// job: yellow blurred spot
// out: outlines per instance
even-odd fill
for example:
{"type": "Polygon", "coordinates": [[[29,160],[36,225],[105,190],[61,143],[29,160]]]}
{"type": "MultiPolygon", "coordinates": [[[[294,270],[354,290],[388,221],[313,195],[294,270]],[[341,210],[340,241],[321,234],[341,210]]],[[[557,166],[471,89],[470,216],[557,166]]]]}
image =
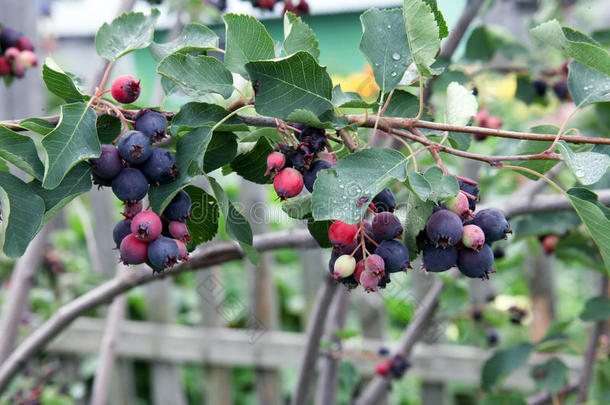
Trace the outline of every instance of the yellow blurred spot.
{"type": "Polygon", "coordinates": [[[488,95],[495,99],[505,100],[508,101],[514,98],[516,92],[517,86],[516,74],[509,74],[498,80],[490,80],[486,87],[486,91],[488,95]]]}
{"type": "Polygon", "coordinates": [[[361,72],[354,73],[346,77],[333,77],[333,82],[340,84],[343,91],[348,92],[355,92],[365,99],[374,97],[379,90],[378,86],[376,85],[373,73],[372,68],[367,64],[361,72]]]}

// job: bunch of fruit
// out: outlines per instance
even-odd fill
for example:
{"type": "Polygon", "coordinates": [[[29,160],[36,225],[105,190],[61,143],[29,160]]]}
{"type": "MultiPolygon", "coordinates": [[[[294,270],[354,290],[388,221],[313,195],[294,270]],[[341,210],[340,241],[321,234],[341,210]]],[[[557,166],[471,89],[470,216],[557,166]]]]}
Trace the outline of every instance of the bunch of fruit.
{"type": "Polygon", "coordinates": [[[403,354],[399,353],[392,357],[383,360],[376,365],[375,371],[377,375],[385,377],[390,377],[394,379],[400,379],[404,374],[410,366],[409,362],[403,354]]]}
{"type": "Polygon", "coordinates": [[[279,145],[276,151],[271,153],[267,158],[267,173],[271,173],[275,190],[278,196],[282,200],[294,197],[301,193],[303,186],[312,193],[314,183],[320,171],[330,168],[336,161],[333,155],[324,151],[328,145],[324,130],[305,126],[293,133],[299,143],[295,146],[279,145]]]}
{"type": "MultiPolygon", "coordinates": [[[[502,125],[501,119],[497,116],[490,115],[489,111],[484,107],[477,112],[477,115],[473,118],[473,123],[481,127],[493,129],[499,129],[502,125]]],[[[474,139],[477,141],[482,141],[487,139],[487,135],[483,134],[473,134],[474,139]]]]}
{"type": "Polygon", "coordinates": [[[569,71],[568,67],[569,61],[565,61],[559,69],[555,69],[551,71],[553,77],[559,77],[554,79],[547,77],[537,77],[532,80],[532,86],[535,92],[538,97],[545,97],[549,86],[546,80],[554,80],[552,87],[553,91],[559,100],[564,101],[571,101],[567,81],[569,71]]]}
{"type": "Polygon", "coordinates": [[[8,27],[3,27],[0,31],[0,76],[23,78],[26,69],[37,65],[37,59],[34,53],[34,48],[32,42],[20,32],[8,27]]]}
{"type": "MultiPolygon", "coordinates": [[[[124,204],[124,219],[115,225],[113,239],[120,251],[121,260],[126,264],[137,264],[146,263],[155,271],[162,271],[171,267],[179,260],[188,260],[188,251],[185,243],[191,239],[185,222],[190,216],[191,200],[188,194],[182,190],[175,196],[165,209],[160,217],[152,211],[142,211],[142,199],[147,195],[150,183],[155,184],[168,183],[174,180],[178,174],[173,153],[160,147],[153,148],[153,144],[166,137],[167,121],[163,114],[150,109],[142,109],[136,114],[134,129],[123,133],[118,141],[118,147],[111,145],[102,145],[101,157],[90,160],[93,182],[99,186],[111,186],[114,193],[124,204]]],[[[111,89],[113,97],[121,103],[133,103],[140,94],[139,84],[132,76],[121,76],[114,81],[111,89]]]]}
{"type": "MultiPolygon", "coordinates": [[[[288,0],[283,0],[284,5],[283,14],[287,12],[291,12],[299,16],[309,14],[309,6],[306,0],[301,0],[295,5],[296,1],[288,0]]],[[[253,6],[264,9],[272,11],[277,3],[283,2],[279,0],[250,0],[253,6]]]]}
{"type": "MultiPolygon", "coordinates": [[[[493,271],[494,255],[491,246],[493,242],[505,238],[511,229],[504,215],[497,209],[486,209],[474,214],[478,192],[477,184],[467,179],[459,179],[460,191],[457,196],[448,198],[435,208],[418,238],[418,242],[422,248],[422,269],[431,272],[444,272],[457,265],[459,271],[467,277],[487,279],[493,271]]],[[[399,219],[393,212],[396,205],[394,196],[390,189],[386,188],[375,197],[369,207],[374,216],[371,222],[364,220],[358,225],[351,225],[335,220],[329,228],[329,238],[333,246],[328,272],[349,288],[354,288],[360,284],[368,292],[383,288],[390,282],[390,274],[407,270],[410,266],[409,251],[399,239],[404,230],[399,219]]]]}

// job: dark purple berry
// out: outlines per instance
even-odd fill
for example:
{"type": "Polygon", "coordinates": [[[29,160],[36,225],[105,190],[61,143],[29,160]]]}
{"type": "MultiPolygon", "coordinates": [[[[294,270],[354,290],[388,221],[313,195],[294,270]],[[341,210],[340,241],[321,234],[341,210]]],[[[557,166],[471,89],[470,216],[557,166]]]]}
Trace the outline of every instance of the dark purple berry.
{"type": "Polygon", "coordinates": [[[372,227],[374,236],[376,240],[390,240],[394,239],[398,237],[402,234],[403,230],[402,226],[399,219],[393,213],[387,212],[382,212],[374,216],[372,223],[372,227]]]}
{"type": "Polygon", "coordinates": [[[143,163],[151,156],[152,150],[149,137],[139,131],[128,131],[121,136],[118,145],[118,149],[121,157],[129,163],[137,165],[143,163]]]}
{"type": "Polygon", "coordinates": [[[178,261],[180,254],[178,246],[173,239],[161,236],[148,245],[148,261],[155,272],[156,271],[162,271],[171,268],[178,261]]]}
{"type": "Polygon", "coordinates": [[[375,250],[375,254],[381,256],[384,261],[386,270],[390,273],[404,271],[410,267],[409,256],[409,252],[404,244],[396,240],[383,240],[375,250]]]}
{"type": "Polygon", "coordinates": [[[176,178],[179,172],[179,171],[175,163],[175,158],[173,153],[167,150],[159,148],[152,149],[149,159],[139,166],[139,168],[148,180],[152,182],[162,183],[170,181],[176,178]]]}
{"type": "Polygon", "coordinates": [[[472,311],[471,314],[472,317],[475,322],[480,322],[483,318],[483,314],[481,310],[477,309],[476,309],[472,311]]]}
{"type": "Polygon", "coordinates": [[[567,81],[563,80],[560,80],[553,85],[553,90],[556,95],[560,100],[564,101],[569,99],[569,92],[567,84],[567,81]]]}
{"type": "Polygon", "coordinates": [[[396,206],[395,196],[389,188],[385,188],[373,198],[372,203],[375,207],[375,208],[378,213],[383,212],[393,212],[396,206]]]}
{"type": "Polygon", "coordinates": [[[325,130],[317,128],[305,126],[301,133],[296,133],[298,139],[303,143],[307,145],[315,152],[319,152],[325,149],[326,143],[325,130]]]}
{"type": "Polygon", "coordinates": [[[386,347],[380,347],[378,350],[378,355],[383,356],[388,356],[390,353],[389,349],[386,347]]]}
{"type": "Polygon", "coordinates": [[[103,186],[111,186],[112,184],[113,179],[107,179],[99,177],[99,176],[92,172],[92,178],[93,184],[97,185],[99,189],[103,186]]]}
{"type": "Polygon", "coordinates": [[[303,178],[304,184],[306,188],[309,192],[313,192],[313,186],[319,172],[323,170],[327,169],[333,166],[329,162],[322,160],[317,160],[311,165],[309,170],[306,170],[303,174],[303,178]]]}
{"type": "Polygon", "coordinates": [[[537,96],[542,97],[544,97],[546,93],[547,89],[547,84],[545,80],[541,78],[535,78],[532,82],[532,86],[537,96]]]}
{"type": "Polygon", "coordinates": [[[99,158],[92,159],[90,162],[92,168],[92,172],[98,177],[106,179],[112,179],[119,173],[122,167],[122,161],[118,149],[111,145],[102,145],[101,150],[101,154],[99,158]]]}
{"type": "Polygon", "coordinates": [[[490,346],[495,346],[498,342],[499,338],[497,332],[493,329],[489,331],[486,336],[487,341],[490,346]]]}
{"type": "Polygon", "coordinates": [[[443,248],[457,244],[462,239],[463,226],[461,218],[455,213],[445,209],[441,209],[433,214],[429,219],[426,225],[426,232],[429,239],[437,246],[443,247],[443,248]]]}
{"type": "Polygon", "coordinates": [[[162,140],[166,136],[167,124],[167,120],[163,114],[157,111],[149,109],[142,109],[135,115],[135,129],[142,132],[150,138],[152,142],[157,142],[162,140]]]}
{"type": "Polygon", "coordinates": [[[442,272],[448,270],[452,267],[455,266],[458,258],[458,250],[453,246],[447,246],[446,248],[438,247],[432,244],[426,244],[426,245],[423,251],[422,260],[422,265],[425,270],[431,272],[442,272]]]}
{"type": "MultiPolygon", "coordinates": [[[[469,207],[470,211],[474,211],[476,208],[476,203],[478,200],[479,194],[479,190],[477,186],[474,181],[469,182],[461,179],[458,179],[459,186],[460,190],[465,192],[475,197],[474,200],[468,197],[469,207]]],[[[468,180],[470,179],[465,179],[468,180]]]]}
{"type": "Polygon", "coordinates": [[[184,190],[180,190],[174,197],[168,205],[163,212],[163,216],[170,221],[185,221],[190,217],[191,201],[190,196],[184,190]]]}
{"type": "Polygon", "coordinates": [[[136,168],[123,168],[119,174],[112,180],[112,188],[115,195],[122,201],[135,203],[145,197],[148,191],[148,182],[145,176],[136,168]]]}
{"type": "Polygon", "coordinates": [[[459,271],[466,276],[472,278],[479,278],[486,277],[487,273],[492,270],[494,259],[493,253],[489,245],[484,244],[482,248],[478,251],[466,248],[459,249],[458,254],[458,260],[457,262],[459,271]]]}
{"type": "Polygon", "coordinates": [[[115,243],[117,248],[119,248],[123,239],[128,235],[131,234],[131,220],[126,219],[121,221],[116,224],[113,230],[113,239],[115,243]]]}
{"type": "Polygon", "coordinates": [[[121,214],[127,219],[133,219],[136,215],[142,211],[142,203],[139,201],[135,202],[125,202],[124,205],[124,210],[121,214]]]}
{"type": "Polygon", "coordinates": [[[482,229],[485,235],[485,242],[493,242],[505,238],[507,234],[512,232],[509,224],[504,215],[501,211],[492,208],[483,210],[477,213],[475,217],[468,223],[476,225],[482,229]]]}
{"type": "Polygon", "coordinates": [[[0,44],[2,51],[5,51],[7,48],[16,46],[19,39],[22,35],[22,33],[14,29],[8,27],[4,27],[0,32],[0,44]]]}

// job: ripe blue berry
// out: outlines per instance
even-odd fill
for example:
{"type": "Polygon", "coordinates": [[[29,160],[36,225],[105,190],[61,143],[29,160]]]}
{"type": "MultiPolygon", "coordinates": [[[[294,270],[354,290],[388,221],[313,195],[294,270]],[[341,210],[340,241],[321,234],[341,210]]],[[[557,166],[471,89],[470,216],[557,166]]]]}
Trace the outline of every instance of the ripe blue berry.
{"type": "Polygon", "coordinates": [[[151,156],[152,150],[150,143],[150,139],[143,133],[139,131],[129,131],[124,134],[121,137],[118,144],[118,150],[122,158],[129,163],[137,165],[143,163],[151,156]]]}
{"type": "Polygon", "coordinates": [[[395,196],[389,188],[385,188],[373,198],[372,203],[375,207],[375,208],[378,213],[383,212],[393,212],[396,206],[395,196]]]}
{"type": "Polygon", "coordinates": [[[162,140],[166,136],[167,124],[167,120],[163,114],[157,111],[149,109],[142,109],[136,114],[135,121],[135,129],[144,133],[150,138],[152,142],[157,142],[162,140]]]}
{"type": "Polygon", "coordinates": [[[117,248],[119,248],[123,239],[128,235],[131,234],[131,220],[126,219],[121,221],[116,224],[113,230],[113,239],[115,243],[117,248]]]}
{"type": "Polygon", "coordinates": [[[98,177],[106,179],[112,179],[119,173],[122,167],[122,162],[118,149],[111,145],[102,145],[101,150],[102,152],[99,158],[92,159],[91,161],[92,172],[98,177]]]}
{"type": "Polygon", "coordinates": [[[409,252],[404,244],[396,240],[383,240],[375,250],[375,254],[381,256],[385,264],[385,269],[390,273],[403,271],[410,267],[409,259],[409,252]]]}
{"type": "Polygon", "coordinates": [[[431,244],[426,244],[426,245],[423,251],[422,260],[422,266],[426,271],[433,272],[442,272],[448,270],[456,264],[458,257],[458,250],[453,246],[449,246],[444,249],[431,244]]]}
{"type": "Polygon", "coordinates": [[[391,240],[398,237],[402,234],[403,230],[402,226],[399,219],[393,213],[387,212],[382,212],[374,216],[372,223],[372,228],[374,236],[376,240],[391,240]]]}
{"type": "Polygon", "coordinates": [[[489,245],[483,243],[483,247],[478,251],[466,248],[459,249],[457,262],[459,271],[466,276],[472,278],[476,278],[485,277],[487,273],[492,270],[494,259],[493,253],[489,245]]]}
{"type": "Polygon", "coordinates": [[[310,147],[313,151],[318,152],[324,150],[326,143],[325,130],[313,127],[305,126],[300,134],[296,134],[298,139],[303,143],[310,147]]]}
{"type": "Polygon", "coordinates": [[[173,239],[161,236],[148,245],[148,261],[154,271],[162,271],[172,267],[178,261],[180,254],[178,246],[173,239]]]}
{"type": "Polygon", "coordinates": [[[163,215],[167,220],[172,221],[184,221],[190,217],[191,201],[190,196],[183,189],[176,194],[172,200],[164,210],[163,215]]]}
{"type": "Polygon", "coordinates": [[[134,203],[145,197],[148,191],[148,182],[145,176],[136,168],[123,168],[119,173],[112,181],[112,188],[114,193],[121,201],[134,203]]]}
{"type": "Polygon", "coordinates": [[[1,50],[3,51],[10,47],[13,47],[17,45],[17,42],[22,35],[22,33],[14,29],[8,27],[4,27],[0,32],[0,42],[1,50]]]}
{"type": "Polygon", "coordinates": [[[112,184],[113,179],[107,179],[100,177],[94,173],[92,171],[92,178],[93,184],[97,185],[99,190],[102,186],[111,186],[112,184]]]}
{"type": "Polygon", "coordinates": [[[535,78],[532,82],[532,86],[537,96],[542,97],[546,94],[547,88],[547,84],[545,80],[541,78],[535,78]]]}
{"type": "Polygon", "coordinates": [[[432,214],[426,225],[426,232],[428,237],[436,246],[445,247],[454,245],[461,240],[463,228],[462,221],[458,215],[446,209],[442,209],[432,214]]]}
{"type": "Polygon", "coordinates": [[[507,234],[512,232],[509,224],[504,215],[501,211],[492,208],[483,210],[477,213],[474,219],[473,219],[468,223],[476,225],[482,229],[485,235],[486,242],[493,242],[505,238],[507,234]]]}
{"type": "Polygon", "coordinates": [[[553,90],[558,98],[563,101],[567,100],[570,98],[569,91],[566,80],[560,80],[553,85],[553,90]]]}
{"type": "Polygon", "coordinates": [[[317,160],[311,165],[309,170],[305,171],[303,175],[304,184],[306,188],[309,192],[313,192],[313,186],[319,172],[323,170],[327,169],[333,166],[329,162],[322,160],[317,160]]]}
{"type": "Polygon", "coordinates": [[[120,103],[125,104],[132,103],[139,97],[140,93],[140,81],[136,81],[134,77],[130,75],[122,75],[114,80],[111,86],[111,93],[114,99],[120,103]]]}
{"type": "Polygon", "coordinates": [[[139,168],[148,180],[152,182],[162,183],[170,181],[176,178],[179,172],[179,171],[175,163],[175,158],[173,153],[167,150],[159,148],[154,148],[149,157],[144,163],[139,166],[139,168]]]}

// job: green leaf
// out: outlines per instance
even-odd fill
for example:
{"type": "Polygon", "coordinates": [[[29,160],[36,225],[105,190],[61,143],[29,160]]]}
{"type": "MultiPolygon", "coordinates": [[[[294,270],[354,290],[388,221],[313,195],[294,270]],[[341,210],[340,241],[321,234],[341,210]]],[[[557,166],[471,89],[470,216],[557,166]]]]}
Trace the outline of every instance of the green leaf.
{"type": "Polygon", "coordinates": [[[54,129],[55,129],[55,125],[44,119],[40,118],[33,117],[29,118],[23,120],[19,122],[19,126],[23,127],[30,131],[46,136],[49,133],[54,129]]]}
{"type": "Polygon", "coordinates": [[[393,95],[386,109],[384,116],[391,117],[416,117],[419,111],[419,99],[412,94],[402,90],[395,90],[393,95]]]}
{"type": "Polygon", "coordinates": [[[168,183],[157,185],[151,185],[148,193],[151,209],[157,213],[160,214],[175,195],[195,178],[203,173],[203,158],[212,135],[211,126],[202,126],[191,131],[183,135],[178,142],[176,149],[176,164],[179,170],[179,174],[175,180],[168,183]]]}
{"type": "Polygon", "coordinates": [[[583,64],[590,67],[607,76],[610,76],[610,56],[607,51],[598,46],[596,42],[584,34],[566,27],[561,27],[557,20],[551,20],[540,25],[530,30],[532,36],[558,49],[562,50],[565,54],[583,64]]]}
{"type": "Polygon", "coordinates": [[[568,197],[578,215],[579,215],[597,246],[600,252],[605,265],[605,273],[608,275],[610,267],[610,220],[607,215],[608,213],[607,209],[600,204],[595,193],[583,188],[573,188],[567,191],[568,197]]]}
{"type": "Polygon", "coordinates": [[[38,156],[38,153],[34,141],[29,137],[10,130],[6,127],[0,126],[0,157],[11,163],[28,174],[38,179],[42,178],[44,174],[44,167],[38,156]]]}
{"type": "MultiPolygon", "coordinates": [[[[531,141],[523,140],[518,143],[514,154],[519,155],[537,154],[546,150],[553,144],[549,141],[531,141]]],[[[514,165],[528,168],[544,175],[559,162],[555,160],[535,160],[531,161],[516,161],[511,163],[514,165]]],[[[555,135],[560,130],[557,127],[549,125],[543,125],[539,126],[531,127],[532,132],[542,134],[550,134],[555,135]]],[[[539,177],[525,172],[519,171],[519,173],[533,180],[538,180],[539,177]]]]}
{"type": "Polygon", "coordinates": [[[340,85],[336,85],[333,89],[332,98],[332,103],[335,107],[342,108],[373,108],[378,107],[378,103],[368,103],[363,100],[358,93],[352,92],[343,92],[340,85]]]}
{"type": "Polygon", "coordinates": [[[257,142],[261,138],[266,138],[269,142],[273,144],[275,143],[279,144],[284,143],[278,134],[278,133],[276,128],[266,127],[262,127],[254,130],[248,133],[243,134],[240,138],[240,142],[257,142]]]}
{"type": "Polygon", "coordinates": [[[49,56],[44,63],[42,70],[42,77],[48,90],[68,103],[81,102],[84,100],[84,96],[80,92],[71,77],[64,72],[60,67],[56,65],[54,61],[49,56]]]}
{"type": "Polygon", "coordinates": [[[253,83],[258,81],[259,89],[255,101],[255,106],[258,113],[283,119],[296,110],[305,108],[317,116],[334,107],[331,102],[332,92],[332,81],[325,68],[320,66],[312,55],[306,52],[300,51],[289,57],[270,61],[259,61],[246,64],[246,68],[253,83]]]}
{"type": "Polygon", "coordinates": [[[484,364],[482,371],[481,384],[481,388],[485,391],[489,392],[498,389],[502,379],[514,371],[522,367],[526,362],[535,347],[532,343],[522,343],[506,349],[496,351],[484,364]]]}
{"type": "MultiPolygon", "coordinates": [[[[270,176],[266,174],[267,166],[267,158],[274,149],[266,138],[260,138],[254,145],[250,144],[249,150],[239,153],[233,160],[230,165],[234,172],[235,172],[246,180],[259,184],[265,184],[270,183],[270,176]]],[[[240,143],[240,148],[248,144],[240,143]]]]}
{"type": "Polygon", "coordinates": [[[406,178],[406,156],[399,152],[391,149],[371,148],[351,154],[340,160],[331,168],[322,171],[318,174],[312,198],[313,216],[317,220],[340,220],[349,224],[355,224],[361,220],[367,209],[369,201],[393,178],[404,182],[406,178]]]}
{"type": "Polygon", "coordinates": [[[342,129],[348,126],[349,124],[346,118],[334,115],[331,110],[319,116],[319,117],[310,111],[298,109],[291,113],[286,117],[286,121],[293,122],[297,122],[312,127],[330,129],[342,129]]]}
{"type": "Polygon", "coordinates": [[[406,70],[413,60],[410,50],[406,43],[406,35],[404,19],[400,8],[380,10],[372,7],[360,16],[363,32],[360,44],[360,50],[364,54],[373,70],[376,82],[380,89],[385,93],[397,86],[406,70]]]}
{"type": "Polygon", "coordinates": [[[236,137],[233,133],[227,132],[214,132],[210,141],[205,156],[204,154],[203,164],[204,172],[209,173],[231,162],[237,153],[237,144],[236,137]]]}
{"type": "MultiPolygon", "coordinates": [[[[230,112],[219,105],[201,102],[190,102],[183,105],[171,121],[171,131],[174,136],[178,135],[179,131],[187,129],[191,129],[208,124],[213,125],[225,118],[230,112]]],[[[217,128],[218,131],[244,131],[248,130],[248,126],[241,121],[238,117],[234,115],[217,128]]]]}
{"type": "MultiPolygon", "coordinates": [[[[447,96],[445,118],[447,124],[464,126],[468,124],[473,116],[477,115],[478,107],[478,102],[472,92],[456,82],[451,82],[447,88],[447,96]]],[[[451,132],[450,137],[457,143],[457,147],[463,151],[469,148],[472,138],[470,134],[451,132]]]]}
{"type": "Polygon", "coordinates": [[[432,73],[430,67],[434,63],[437,52],[440,48],[440,43],[439,28],[435,20],[435,16],[430,7],[424,0],[404,0],[403,10],[403,14],[407,40],[411,55],[420,75],[423,76],[431,77],[432,73]]]}
{"type": "Polygon", "coordinates": [[[182,30],[181,34],[175,40],[165,43],[152,42],[150,46],[150,52],[154,59],[158,62],[167,56],[175,52],[186,53],[209,50],[218,48],[219,38],[212,30],[202,24],[194,23],[188,23],[182,30]]]}
{"type": "Polygon", "coordinates": [[[593,297],[586,302],[585,307],[580,315],[580,319],[586,322],[593,321],[602,321],[610,318],[610,299],[603,297],[593,297]]]}
{"type": "Polygon", "coordinates": [[[97,135],[100,143],[105,144],[111,144],[114,140],[118,138],[121,133],[122,129],[122,125],[120,119],[111,115],[105,114],[97,117],[96,124],[97,135]]]}
{"type": "Polygon", "coordinates": [[[434,14],[435,19],[439,30],[439,36],[441,39],[446,37],[450,34],[446,22],[442,13],[439,9],[436,0],[424,0],[431,9],[434,14]]]}
{"type": "Polygon", "coordinates": [[[424,201],[418,197],[415,193],[409,192],[406,204],[406,219],[404,229],[404,241],[409,251],[411,259],[417,257],[419,250],[417,243],[417,237],[421,231],[425,229],[426,224],[429,218],[433,214],[434,203],[430,201],[424,201]]]}
{"type": "Polygon", "coordinates": [[[237,210],[229,199],[226,193],[214,178],[208,177],[212,189],[225,219],[225,228],[228,235],[240,243],[251,261],[256,264],[261,259],[255,249],[252,249],[252,243],[253,239],[251,227],[246,218],[237,210]]]}
{"type": "Polygon", "coordinates": [[[300,220],[305,218],[311,217],[312,211],[312,207],[311,203],[312,197],[310,193],[305,195],[289,199],[282,204],[282,210],[291,218],[300,220]]]}
{"type": "Polygon", "coordinates": [[[606,172],[610,163],[610,155],[593,152],[573,152],[565,141],[558,141],[557,145],[563,157],[566,164],[570,170],[578,179],[583,184],[588,185],[597,182],[606,172]]]}
{"type": "Polygon", "coordinates": [[[45,208],[43,223],[48,222],[52,217],[77,196],[90,190],[92,186],[91,171],[89,164],[85,162],[80,162],[69,171],[58,186],[52,190],[44,189],[39,180],[34,180],[28,183],[32,190],[42,198],[44,202],[45,208]]]}
{"type": "Polygon", "coordinates": [[[459,184],[454,176],[443,174],[442,170],[438,167],[431,167],[423,175],[431,187],[431,192],[427,199],[431,201],[436,202],[444,198],[455,196],[459,193],[459,184]]]}
{"type": "Polygon", "coordinates": [[[284,40],[282,46],[286,55],[290,55],[300,51],[305,51],[309,53],[317,60],[319,59],[319,43],[310,27],[292,12],[287,12],[284,16],[284,40]]]}
{"type": "MultiPolygon", "coordinates": [[[[250,73],[246,70],[245,66],[248,62],[271,59],[275,58],[274,44],[272,39],[263,24],[258,21],[252,16],[232,14],[227,14],[223,16],[226,27],[226,52],[224,56],[224,62],[228,69],[245,77],[250,73]]],[[[250,81],[254,82],[253,77],[250,81]]]]}
{"type": "Polygon", "coordinates": [[[422,201],[426,201],[430,195],[432,191],[431,185],[425,178],[422,174],[415,172],[409,172],[407,175],[407,185],[409,189],[419,197],[422,201]]]}
{"type": "Polygon", "coordinates": [[[124,55],[134,50],[148,47],[151,43],[153,39],[154,29],[154,25],[160,13],[157,9],[152,9],[150,15],[146,15],[142,13],[138,12],[125,13],[118,17],[109,24],[105,23],[99,28],[96,34],[95,41],[96,52],[102,57],[112,62],[124,55]]]}
{"type": "Polygon", "coordinates": [[[558,358],[552,358],[544,363],[533,366],[530,372],[530,375],[534,382],[538,391],[542,391],[556,393],[563,389],[566,385],[568,381],[567,377],[568,369],[564,362],[558,358]]]}
{"type": "Polygon", "coordinates": [[[526,401],[525,401],[521,395],[512,393],[505,393],[501,394],[494,394],[486,396],[482,399],[479,405],[527,405],[526,401]]]}
{"type": "Polygon", "coordinates": [[[515,97],[520,100],[527,104],[530,104],[538,98],[536,91],[533,86],[531,77],[527,74],[517,74],[517,87],[515,97]]]}
{"type": "Polygon", "coordinates": [[[161,61],[157,69],[158,73],[170,79],[174,82],[188,95],[196,97],[212,92],[222,95],[225,99],[231,96],[234,90],[232,73],[217,59],[209,56],[202,55],[194,56],[175,53],[168,56],[161,61]]]}
{"type": "Polygon", "coordinates": [[[42,139],[42,145],[45,151],[45,164],[46,168],[43,181],[43,188],[52,189],[59,185],[68,171],[79,162],[86,159],[101,156],[101,147],[97,136],[96,125],[96,113],[84,103],[74,103],[61,106],[60,119],[57,127],[42,139]]]}
{"type": "Polygon", "coordinates": [[[212,240],[216,234],[218,229],[219,215],[219,209],[218,204],[215,198],[207,193],[202,188],[190,185],[184,188],[191,198],[191,216],[187,221],[187,227],[191,235],[191,239],[187,246],[188,250],[191,251],[196,247],[205,242],[212,240]]]}
{"type": "Polygon", "coordinates": [[[493,57],[497,49],[497,45],[495,37],[485,26],[478,26],[473,30],[468,39],[466,45],[465,57],[470,60],[478,60],[486,62],[490,61],[493,57]]]}
{"type": "Polygon", "coordinates": [[[577,107],[595,103],[610,101],[610,77],[599,72],[576,61],[571,61],[569,65],[568,86],[569,93],[577,107]]]}
{"type": "Polygon", "coordinates": [[[333,221],[317,221],[310,219],[307,224],[308,230],[312,236],[316,241],[321,248],[331,248],[332,246],[328,236],[328,231],[333,221]]]}
{"type": "Polygon", "coordinates": [[[38,195],[33,193],[28,185],[18,178],[7,172],[0,171],[0,187],[3,191],[0,196],[2,211],[2,228],[4,232],[4,241],[3,250],[5,254],[11,257],[19,257],[23,255],[29,243],[37,233],[41,225],[43,214],[45,207],[43,199],[38,195]]]}

